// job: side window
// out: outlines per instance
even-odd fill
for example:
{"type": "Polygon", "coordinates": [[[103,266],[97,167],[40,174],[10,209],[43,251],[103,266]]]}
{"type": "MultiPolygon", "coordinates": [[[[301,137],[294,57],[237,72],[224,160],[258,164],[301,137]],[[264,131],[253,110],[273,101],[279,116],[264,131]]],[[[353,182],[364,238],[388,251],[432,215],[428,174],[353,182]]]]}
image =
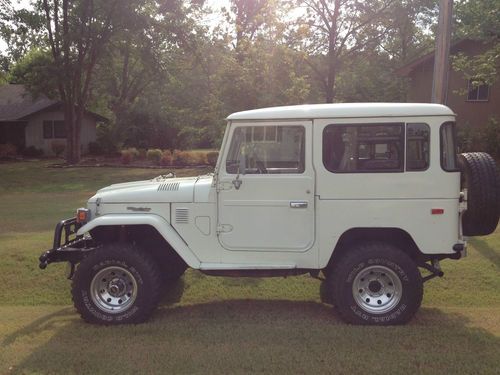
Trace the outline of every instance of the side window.
{"type": "Polygon", "coordinates": [[[323,130],[323,162],[326,169],[334,173],[376,172],[402,172],[404,160],[404,124],[400,123],[390,124],[329,125],[323,130]]]}
{"type": "Polygon", "coordinates": [[[455,129],[455,122],[447,122],[441,125],[440,132],[440,147],[441,157],[440,155],[441,165],[442,169],[449,172],[453,172],[458,171],[457,154],[456,138],[455,129]]]}
{"type": "Polygon", "coordinates": [[[303,173],[305,169],[305,129],[301,126],[246,126],[235,128],[232,138],[226,162],[226,172],[233,174],[239,173],[254,174],[278,174],[303,173]]]}
{"type": "Polygon", "coordinates": [[[430,129],[429,125],[422,123],[408,123],[407,125],[406,140],[406,171],[422,171],[428,169],[430,158],[430,129]]]}

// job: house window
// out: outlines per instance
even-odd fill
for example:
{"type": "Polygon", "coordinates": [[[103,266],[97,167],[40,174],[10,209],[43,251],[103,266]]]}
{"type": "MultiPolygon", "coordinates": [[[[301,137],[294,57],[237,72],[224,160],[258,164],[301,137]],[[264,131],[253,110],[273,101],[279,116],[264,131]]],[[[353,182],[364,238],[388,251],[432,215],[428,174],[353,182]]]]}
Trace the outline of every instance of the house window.
{"type": "Polygon", "coordinates": [[[477,80],[472,79],[468,79],[468,93],[467,100],[470,101],[488,101],[489,97],[489,85],[485,83],[480,83],[478,84],[477,80]]]}
{"type": "Polygon", "coordinates": [[[55,138],[62,139],[66,138],[66,130],[65,126],[64,121],[58,121],[46,120],[48,121],[43,121],[43,135],[44,139],[53,139],[55,138]]]}

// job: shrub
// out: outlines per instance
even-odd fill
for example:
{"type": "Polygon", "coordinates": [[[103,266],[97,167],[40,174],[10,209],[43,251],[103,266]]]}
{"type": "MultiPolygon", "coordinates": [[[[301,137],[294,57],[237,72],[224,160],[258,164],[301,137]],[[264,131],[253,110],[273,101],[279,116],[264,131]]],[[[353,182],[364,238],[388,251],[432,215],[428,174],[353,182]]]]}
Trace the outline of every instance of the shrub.
{"type": "Polygon", "coordinates": [[[161,165],[164,166],[168,166],[172,165],[173,159],[173,158],[172,154],[170,150],[164,150],[161,157],[160,162],[161,165]]]}
{"type": "Polygon", "coordinates": [[[207,164],[207,159],[206,152],[199,151],[197,152],[189,152],[189,160],[192,165],[203,165],[207,164]]]}
{"type": "Polygon", "coordinates": [[[215,166],[219,155],[219,152],[217,151],[209,151],[211,152],[207,152],[206,157],[208,165],[215,166]]]}
{"type": "Polygon", "coordinates": [[[25,157],[36,158],[43,156],[44,154],[43,150],[39,149],[34,146],[30,146],[26,148],[25,148],[23,152],[23,154],[25,157]]]}
{"type": "Polygon", "coordinates": [[[61,141],[52,141],[51,145],[51,149],[57,158],[58,157],[63,153],[66,147],[66,146],[65,142],[61,141]]]}
{"type": "Polygon", "coordinates": [[[136,160],[139,155],[139,151],[135,148],[132,147],[132,148],[123,149],[121,152],[121,162],[124,164],[129,164],[134,160],[136,160]]]}
{"type": "Polygon", "coordinates": [[[490,117],[487,123],[483,132],[483,137],[484,147],[485,151],[489,153],[499,160],[500,156],[500,121],[494,117],[490,117]]]}
{"type": "Polygon", "coordinates": [[[103,149],[101,145],[99,143],[95,142],[90,142],[88,145],[88,153],[91,155],[102,155],[103,153],[103,149]]]}
{"type": "Polygon", "coordinates": [[[148,160],[155,163],[160,163],[161,158],[163,153],[162,150],[158,149],[149,149],[146,154],[147,160],[148,160]]]}
{"type": "Polygon", "coordinates": [[[189,152],[186,151],[174,150],[174,162],[176,165],[183,166],[190,165],[190,156],[189,152]]]}
{"type": "Polygon", "coordinates": [[[16,156],[17,154],[17,147],[11,144],[0,144],[0,159],[8,158],[12,158],[16,156]]]}

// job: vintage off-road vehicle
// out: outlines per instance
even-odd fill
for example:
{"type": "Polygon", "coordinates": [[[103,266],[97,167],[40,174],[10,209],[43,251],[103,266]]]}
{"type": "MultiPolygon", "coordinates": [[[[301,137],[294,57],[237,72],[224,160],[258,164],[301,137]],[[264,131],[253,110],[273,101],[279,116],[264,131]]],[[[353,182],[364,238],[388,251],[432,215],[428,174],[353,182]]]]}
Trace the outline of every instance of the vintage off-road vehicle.
{"type": "Polygon", "coordinates": [[[324,300],[331,302],[344,320],[351,323],[380,325],[404,323],[411,319],[421,304],[424,282],[435,276],[442,276],[439,261],[446,258],[459,259],[466,254],[466,236],[486,235],[494,231],[498,223],[500,198],[498,173],[493,159],[486,153],[456,154],[454,113],[443,105],[379,103],[375,104],[333,104],[280,107],[239,112],[230,116],[214,174],[188,178],[176,178],[170,174],[143,181],[118,184],[101,189],[88,202],[87,208],[78,209],[75,218],[62,221],[56,227],[53,247],[40,256],[41,269],[53,262],[69,261],[73,300],[77,310],[87,322],[107,324],[136,323],[146,320],[157,304],[162,287],[168,287],[169,280],[179,278],[188,267],[215,276],[287,276],[307,273],[325,279],[321,289],[324,300]],[[423,277],[418,268],[426,269],[423,277]]]}

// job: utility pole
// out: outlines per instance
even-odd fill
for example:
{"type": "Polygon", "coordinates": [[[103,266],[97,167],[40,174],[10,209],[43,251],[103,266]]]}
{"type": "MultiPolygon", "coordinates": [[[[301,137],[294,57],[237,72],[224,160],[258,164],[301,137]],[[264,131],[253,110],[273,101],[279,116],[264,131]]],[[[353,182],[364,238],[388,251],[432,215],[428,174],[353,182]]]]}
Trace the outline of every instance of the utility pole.
{"type": "Polygon", "coordinates": [[[445,104],[447,97],[449,66],[449,56],[451,33],[451,26],[452,14],[453,0],[440,0],[439,11],[438,29],[436,39],[436,44],[434,64],[433,79],[431,102],[436,103],[445,104]]]}

